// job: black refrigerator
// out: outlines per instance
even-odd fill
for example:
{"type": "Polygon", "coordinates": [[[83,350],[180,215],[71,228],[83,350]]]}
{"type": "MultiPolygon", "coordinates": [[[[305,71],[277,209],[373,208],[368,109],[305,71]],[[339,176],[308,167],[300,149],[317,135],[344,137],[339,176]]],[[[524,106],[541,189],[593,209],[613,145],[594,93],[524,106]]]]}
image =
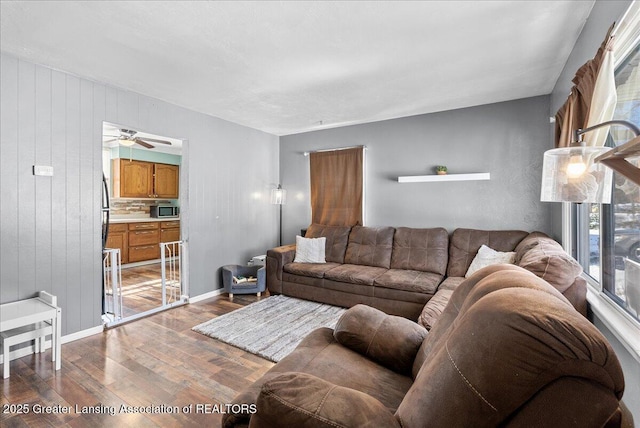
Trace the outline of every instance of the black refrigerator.
{"type": "Polygon", "coordinates": [[[109,231],[110,212],[109,199],[109,193],[108,184],[105,176],[103,173],[102,182],[103,186],[102,195],[102,205],[101,209],[102,213],[102,245],[103,251],[106,247],[106,243],[109,231]]]}
{"type": "MultiPolygon", "coordinates": [[[[107,181],[105,176],[103,172],[102,182],[103,186],[102,193],[102,204],[101,208],[102,224],[102,249],[105,250],[109,231],[110,211],[109,198],[109,190],[107,181]]],[[[105,276],[103,271],[102,280],[102,314],[105,314],[105,301],[104,297],[105,293],[105,276]]],[[[105,270],[104,261],[104,254],[101,254],[101,264],[105,270]]]]}

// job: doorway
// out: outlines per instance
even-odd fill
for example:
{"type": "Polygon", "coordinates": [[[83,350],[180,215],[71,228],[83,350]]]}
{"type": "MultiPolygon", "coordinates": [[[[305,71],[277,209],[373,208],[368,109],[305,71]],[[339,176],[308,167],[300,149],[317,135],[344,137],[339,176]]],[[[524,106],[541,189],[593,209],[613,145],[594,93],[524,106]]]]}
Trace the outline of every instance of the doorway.
{"type": "Polygon", "coordinates": [[[185,183],[184,140],[140,131],[121,125],[104,122],[102,143],[103,183],[103,291],[102,295],[103,321],[106,326],[110,327],[188,302],[187,278],[182,273],[186,263],[186,248],[182,216],[186,211],[185,183]]]}

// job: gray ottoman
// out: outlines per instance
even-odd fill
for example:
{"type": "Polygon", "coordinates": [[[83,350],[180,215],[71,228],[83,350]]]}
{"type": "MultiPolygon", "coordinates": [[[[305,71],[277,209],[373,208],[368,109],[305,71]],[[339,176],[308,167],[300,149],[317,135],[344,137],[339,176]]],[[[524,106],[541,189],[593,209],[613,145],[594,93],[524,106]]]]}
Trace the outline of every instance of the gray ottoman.
{"type": "Polygon", "coordinates": [[[225,265],[222,268],[223,283],[225,292],[229,293],[229,298],[232,299],[234,294],[251,294],[256,293],[259,297],[266,288],[266,269],[262,266],[225,265]],[[252,277],[257,280],[253,281],[239,282],[233,278],[241,278],[239,277],[247,278],[252,277]]]}

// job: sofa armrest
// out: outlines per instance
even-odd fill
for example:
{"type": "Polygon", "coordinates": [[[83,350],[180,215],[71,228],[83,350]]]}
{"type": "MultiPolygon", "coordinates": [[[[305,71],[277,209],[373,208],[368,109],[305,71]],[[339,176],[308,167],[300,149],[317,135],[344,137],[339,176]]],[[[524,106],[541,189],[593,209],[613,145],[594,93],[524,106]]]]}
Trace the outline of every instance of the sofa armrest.
{"type": "Polygon", "coordinates": [[[287,264],[293,262],[295,255],[295,244],[288,245],[274,248],[267,251],[266,266],[266,284],[271,294],[282,294],[282,279],[283,267],[287,264]]]}
{"type": "Polygon", "coordinates": [[[418,324],[403,317],[388,315],[377,309],[364,305],[359,304],[349,309],[340,317],[334,330],[334,337],[340,344],[357,352],[386,367],[402,374],[410,375],[415,357],[424,339],[428,333],[426,329],[418,324]]]}
{"type": "Polygon", "coordinates": [[[349,388],[338,386],[312,375],[294,372],[287,372],[264,384],[258,398],[256,405],[257,411],[251,418],[250,427],[254,428],[279,426],[296,427],[326,427],[330,426],[351,427],[395,427],[400,428],[400,424],[393,414],[378,400],[365,393],[349,388]]]}

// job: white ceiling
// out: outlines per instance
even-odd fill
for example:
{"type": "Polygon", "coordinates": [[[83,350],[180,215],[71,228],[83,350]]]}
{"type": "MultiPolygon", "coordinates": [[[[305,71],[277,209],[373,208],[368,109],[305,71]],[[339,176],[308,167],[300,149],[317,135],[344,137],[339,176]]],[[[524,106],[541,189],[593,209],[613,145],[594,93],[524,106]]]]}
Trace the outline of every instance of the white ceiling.
{"type": "Polygon", "coordinates": [[[323,2],[175,1],[1,1],[0,6],[0,50],[41,64],[177,104],[184,107],[278,135],[374,121],[541,95],[550,93],[595,1],[359,1],[323,2]]]}

